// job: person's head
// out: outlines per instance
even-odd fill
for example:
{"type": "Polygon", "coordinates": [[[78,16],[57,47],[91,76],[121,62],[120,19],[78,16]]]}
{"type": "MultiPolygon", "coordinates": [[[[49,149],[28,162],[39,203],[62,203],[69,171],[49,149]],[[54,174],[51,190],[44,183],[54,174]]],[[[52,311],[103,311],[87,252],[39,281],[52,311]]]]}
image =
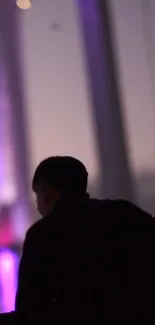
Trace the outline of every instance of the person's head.
{"type": "Polygon", "coordinates": [[[85,195],[87,188],[87,184],[88,174],[86,169],[84,165],[78,160],[72,157],[64,156],[53,156],[55,157],[50,157],[42,161],[37,168],[34,174],[32,182],[32,188],[36,196],[37,203],[37,207],[39,211],[42,216],[46,216],[51,213],[53,208],[58,201],[63,195],[67,197],[73,198],[82,197],[85,195]]]}

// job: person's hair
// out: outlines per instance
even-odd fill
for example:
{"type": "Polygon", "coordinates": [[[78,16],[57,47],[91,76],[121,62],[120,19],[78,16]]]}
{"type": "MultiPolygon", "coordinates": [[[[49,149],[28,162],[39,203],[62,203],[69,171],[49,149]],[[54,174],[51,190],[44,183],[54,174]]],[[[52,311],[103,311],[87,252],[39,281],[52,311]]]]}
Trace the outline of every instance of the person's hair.
{"type": "Polygon", "coordinates": [[[58,190],[63,191],[69,191],[73,194],[83,194],[86,192],[87,188],[88,173],[83,163],[76,159],[72,157],[66,156],[54,156],[46,159],[41,162],[35,171],[34,176],[32,182],[32,188],[35,193],[40,185],[48,185],[58,190]]]}

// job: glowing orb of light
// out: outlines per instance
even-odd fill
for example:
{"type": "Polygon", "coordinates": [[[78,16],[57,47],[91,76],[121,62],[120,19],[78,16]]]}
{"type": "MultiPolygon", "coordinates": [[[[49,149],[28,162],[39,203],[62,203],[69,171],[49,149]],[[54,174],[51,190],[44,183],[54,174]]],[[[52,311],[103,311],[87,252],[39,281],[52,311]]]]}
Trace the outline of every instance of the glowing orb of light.
{"type": "Polygon", "coordinates": [[[28,9],[32,6],[31,1],[32,0],[17,0],[16,3],[19,8],[23,10],[27,10],[28,9]]]}

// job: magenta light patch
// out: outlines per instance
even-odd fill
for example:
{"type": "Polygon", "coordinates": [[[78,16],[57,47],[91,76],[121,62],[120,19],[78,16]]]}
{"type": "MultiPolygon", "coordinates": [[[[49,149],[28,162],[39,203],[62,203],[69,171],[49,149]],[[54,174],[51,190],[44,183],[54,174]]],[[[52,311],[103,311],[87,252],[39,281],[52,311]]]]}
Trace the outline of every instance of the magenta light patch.
{"type": "Polygon", "coordinates": [[[0,306],[1,312],[8,312],[14,310],[15,301],[15,297],[17,285],[17,275],[19,262],[19,258],[17,254],[16,254],[12,251],[8,249],[2,249],[4,250],[0,250],[0,306]]]}

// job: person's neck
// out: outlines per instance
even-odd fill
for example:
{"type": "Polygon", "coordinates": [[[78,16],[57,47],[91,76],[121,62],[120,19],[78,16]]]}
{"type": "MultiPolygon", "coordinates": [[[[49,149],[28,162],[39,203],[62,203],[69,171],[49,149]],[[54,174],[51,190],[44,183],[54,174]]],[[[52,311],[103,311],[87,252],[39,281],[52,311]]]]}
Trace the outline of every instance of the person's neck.
{"type": "Polygon", "coordinates": [[[80,203],[88,199],[89,199],[89,194],[88,193],[84,193],[84,194],[72,196],[69,196],[68,200],[66,201],[68,202],[72,205],[80,203]]]}
{"type": "Polygon", "coordinates": [[[54,207],[53,211],[59,210],[60,207],[60,209],[63,208],[61,209],[68,207],[73,207],[84,202],[90,198],[89,194],[87,193],[83,193],[85,194],[75,195],[68,195],[64,196],[66,195],[60,197],[60,198],[54,207]]]}

